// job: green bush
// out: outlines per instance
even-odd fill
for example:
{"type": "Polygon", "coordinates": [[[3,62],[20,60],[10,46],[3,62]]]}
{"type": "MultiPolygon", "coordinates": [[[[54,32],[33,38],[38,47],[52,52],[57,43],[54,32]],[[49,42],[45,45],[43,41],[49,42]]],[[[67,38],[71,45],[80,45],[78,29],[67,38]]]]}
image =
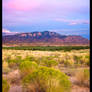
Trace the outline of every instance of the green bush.
{"type": "Polygon", "coordinates": [[[35,61],[35,58],[31,56],[27,56],[24,60],[25,61],[35,61]]]}
{"type": "MultiPolygon", "coordinates": [[[[54,60],[48,60],[44,61],[44,64],[42,64],[48,67],[52,67],[58,65],[58,64],[59,63],[54,60]]],[[[42,62],[43,62],[43,61],[42,60],[42,62]]]]}
{"type": "Polygon", "coordinates": [[[35,61],[39,63],[39,65],[50,67],[53,67],[58,65],[58,62],[51,57],[45,57],[38,59],[38,61],[35,61]]]}
{"type": "Polygon", "coordinates": [[[61,72],[57,70],[50,68],[44,67],[40,67],[39,69],[28,75],[23,79],[23,84],[25,89],[26,87],[27,91],[28,92],[70,92],[71,86],[71,84],[69,80],[68,81],[68,76],[61,72]]]}
{"type": "Polygon", "coordinates": [[[38,68],[38,66],[35,62],[25,61],[21,63],[19,67],[21,75],[22,76],[24,76],[30,73],[31,73],[38,68]]]}
{"type": "Polygon", "coordinates": [[[2,92],[8,92],[10,87],[6,80],[3,79],[2,82],[2,92]]]}

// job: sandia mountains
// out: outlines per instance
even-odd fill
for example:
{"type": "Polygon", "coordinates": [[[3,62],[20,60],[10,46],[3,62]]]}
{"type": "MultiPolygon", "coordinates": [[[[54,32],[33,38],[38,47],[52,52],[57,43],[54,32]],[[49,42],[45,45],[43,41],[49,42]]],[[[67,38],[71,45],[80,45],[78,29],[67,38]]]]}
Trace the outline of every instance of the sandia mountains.
{"type": "Polygon", "coordinates": [[[25,33],[21,33],[13,35],[3,35],[2,39],[4,39],[2,41],[3,45],[17,46],[21,45],[19,46],[55,46],[70,45],[89,45],[89,40],[85,38],[84,38],[81,36],[74,36],[76,35],[72,36],[68,36],[59,34],[55,32],[43,31],[45,32],[37,32],[25,33]]]}

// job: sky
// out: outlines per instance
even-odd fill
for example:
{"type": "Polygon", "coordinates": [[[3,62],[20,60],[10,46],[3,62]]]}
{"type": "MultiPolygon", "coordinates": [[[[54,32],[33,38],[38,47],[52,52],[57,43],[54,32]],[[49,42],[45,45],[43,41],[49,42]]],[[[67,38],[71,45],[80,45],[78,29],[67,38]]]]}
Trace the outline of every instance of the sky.
{"type": "Polygon", "coordinates": [[[59,33],[63,35],[80,35],[89,39],[90,35],[90,0],[2,0],[2,18],[3,16],[2,23],[2,32],[14,34],[17,33],[25,32],[29,32],[40,31],[38,32],[46,31],[50,31],[59,33]]]}

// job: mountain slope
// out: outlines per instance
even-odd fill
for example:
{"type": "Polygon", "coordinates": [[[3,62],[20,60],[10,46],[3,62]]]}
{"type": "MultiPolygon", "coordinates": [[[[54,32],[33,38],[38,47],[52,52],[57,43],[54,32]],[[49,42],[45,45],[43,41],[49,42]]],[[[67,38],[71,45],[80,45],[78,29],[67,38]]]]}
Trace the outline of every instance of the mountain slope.
{"type": "Polygon", "coordinates": [[[5,44],[10,45],[15,45],[13,44],[18,45],[40,45],[38,46],[43,45],[47,45],[45,46],[52,45],[88,45],[89,44],[89,40],[80,36],[69,36],[61,35],[57,33],[53,32],[45,31],[43,32],[35,32],[27,33],[23,33],[12,35],[3,36],[3,45],[7,45],[5,44]]]}

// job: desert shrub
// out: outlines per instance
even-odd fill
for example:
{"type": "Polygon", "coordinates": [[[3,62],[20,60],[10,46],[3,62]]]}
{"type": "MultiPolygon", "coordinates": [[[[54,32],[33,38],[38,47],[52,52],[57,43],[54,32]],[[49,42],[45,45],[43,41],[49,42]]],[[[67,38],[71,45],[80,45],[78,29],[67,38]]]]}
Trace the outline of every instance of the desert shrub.
{"type": "Polygon", "coordinates": [[[90,73],[88,69],[85,69],[78,71],[76,74],[77,83],[82,86],[88,86],[89,88],[90,77],[90,73]]]}
{"type": "Polygon", "coordinates": [[[65,59],[64,56],[63,57],[59,57],[58,60],[59,65],[60,64],[64,64],[65,59]]]}
{"type": "Polygon", "coordinates": [[[64,66],[66,67],[70,67],[74,65],[74,61],[72,59],[68,59],[64,61],[64,66]]]}
{"type": "Polygon", "coordinates": [[[23,60],[22,61],[21,56],[16,56],[15,59],[12,59],[8,60],[9,66],[9,67],[14,69],[18,68],[21,63],[23,60]]]}
{"type": "Polygon", "coordinates": [[[79,66],[86,66],[84,65],[89,66],[90,64],[90,56],[88,55],[83,54],[83,55],[78,56],[80,55],[74,55],[74,58],[73,56],[75,63],[76,67],[77,66],[81,65],[79,66]]]}
{"type": "Polygon", "coordinates": [[[16,60],[14,59],[10,60],[8,60],[9,66],[9,67],[14,69],[17,68],[18,65],[16,60]]]}
{"type": "Polygon", "coordinates": [[[2,82],[2,92],[8,92],[10,87],[6,80],[3,79],[2,82]]]}
{"type": "Polygon", "coordinates": [[[18,67],[22,61],[23,61],[21,56],[16,56],[16,58],[12,61],[17,64],[18,67]]]}
{"type": "Polygon", "coordinates": [[[25,61],[21,63],[19,67],[21,75],[22,76],[24,77],[26,75],[30,73],[31,73],[38,68],[38,66],[35,62],[25,61]]]}
{"type": "Polygon", "coordinates": [[[35,61],[35,58],[31,56],[27,56],[24,60],[25,61],[35,61]]]}
{"type": "Polygon", "coordinates": [[[27,91],[28,92],[70,92],[71,84],[69,80],[68,81],[68,76],[67,76],[63,73],[57,70],[51,68],[45,67],[40,67],[39,69],[28,75],[23,79],[23,85],[25,89],[26,87],[27,91]]]}
{"type": "Polygon", "coordinates": [[[90,60],[86,59],[85,64],[88,66],[90,66],[90,60]]]}
{"type": "Polygon", "coordinates": [[[35,62],[39,65],[41,65],[43,58],[44,57],[36,57],[34,61],[35,62]]]}
{"type": "Polygon", "coordinates": [[[3,66],[3,73],[7,73],[11,70],[10,69],[8,66],[8,62],[5,62],[4,60],[3,64],[2,68],[3,66]]]}
{"type": "Polygon", "coordinates": [[[11,56],[9,55],[5,58],[5,62],[6,60],[8,62],[11,58],[11,56]]]}
{"type": "Polygon", "coordinates": [[[22,57],[20,56],[16,56],[15,60],[16,58],[16,61],[21,61],[22,57]]]}
{"type": "MultiPolygon", "coordinates": [[[[58,65],[58,64],[59,63],[54,60],[45,60],[43,65],[44,65],[48,67],[52,67],[58,65]]],[[[43,62],[43,61],[42,60],[42,62],[43,62]]]]}
{"type": "Polygon", "coordinates": [[[64,63],[65,66],[69,66],[69,64],[70,64],[68,60],[65,60],[64,63]]]}
{"type": "Polygon", "coordinates": [[[85,60],[84,56],[80,56],[74,55],[74,59],[75,63],[74,61],[75,66],[82,66],[80,65],[84,66],[85,64],[85,60]]]}
{"type": "Polygon", "coordinates": [[[88,66],[90,66],[90,57],[91,56],[87,55],[85,57],[85,64],[88,66]]]}
{"type": "Polygon", "coordinates": [[[40,65],[41,65],[49,67],[53,67],[58,65],[58,62],[51,57],[45,57],[38,59],[37,63],[38,61],[39,64],[40,65]]]}
{"type": "Polygon", "coordinates": [[[88,55],[86,55],[85,58],[90,59],[90,56],[88,55]]]}
{"type": "Polygon", "coordinates": [[[75,56],[77,55],[74,56],[75,64],[79,64],[80,62],[81,56],[75,56]]]}
{"type": "Polygon", "coordinates": [[[16,69],[17,68],[17,64],[14,62],[10,62],[9,64],[9,68],[16,69]]]}

